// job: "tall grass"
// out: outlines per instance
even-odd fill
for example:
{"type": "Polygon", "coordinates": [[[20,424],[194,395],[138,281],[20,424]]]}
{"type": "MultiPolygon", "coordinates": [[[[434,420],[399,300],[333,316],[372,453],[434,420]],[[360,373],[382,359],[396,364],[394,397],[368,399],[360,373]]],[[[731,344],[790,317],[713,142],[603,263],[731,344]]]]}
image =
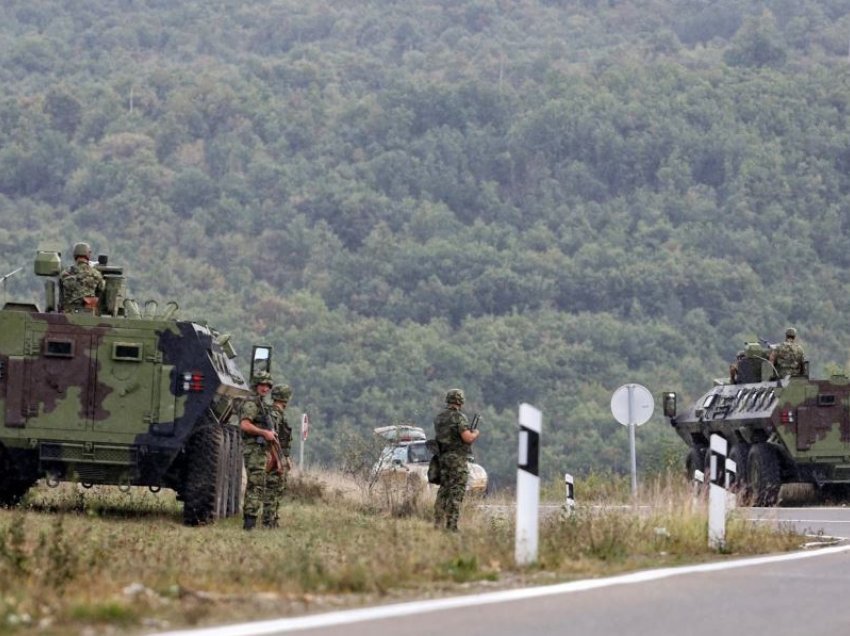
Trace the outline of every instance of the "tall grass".
{"type": "MultiPolygon", "coordinates": [[[[674,478],[658,479],[642,487],[639,506],[625,503],[618,489],[599,477],[576,483],[576,492],[605,494],[567,514],[552,505],[541,521],[538,565],[518,569],[513,562],[514,541],[513,514],[507,494],[483,501],[469,501],[464,509],[459,535],[433,529],[431,519],[433,492],[413,489],[410,484],[379,484],[368,492],[332,473],[294,477],[279,530],[244,533],[239,519],[228,519],[200,529],[181,526],[179,507],[172,494],[97,488],[85,492],[71,486],[51,490],[38,486],[21,509],[0,511],[0,633],[73,633],[93,624],[119,626],[121,631],[302,613],[306,610],[411,596],[444,593],[460,584],[510,585],[541,580],[565,580],[719,557],[707,548],[705,505],[674,478]]],[[[726,554],[786,551],[800,545],[800,538],[735,519],[728,524],[726,554]]]]}

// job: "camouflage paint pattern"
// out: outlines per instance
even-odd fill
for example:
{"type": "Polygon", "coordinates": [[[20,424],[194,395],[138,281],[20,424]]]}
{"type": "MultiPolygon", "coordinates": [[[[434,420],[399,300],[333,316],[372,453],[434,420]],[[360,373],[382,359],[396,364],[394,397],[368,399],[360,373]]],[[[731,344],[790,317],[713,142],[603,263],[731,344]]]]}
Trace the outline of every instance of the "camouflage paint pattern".
{"type": "Polygon", "coordinates": [[[185,321],[91,315],[86,313],[45,313],[26,307],[0,311],[0,444],[27,481],[50,474],[59,479],[76,479],[89,483],[118,484],[176,487],[180,482],[178,457],[196,425],[211,410],[225,416],[233,399],[250,393],[242,374],[216,343],[213,332],[203,325],[185,321]],[[194,384],[185,380],[193,374],[201,380],[194,384]]]}

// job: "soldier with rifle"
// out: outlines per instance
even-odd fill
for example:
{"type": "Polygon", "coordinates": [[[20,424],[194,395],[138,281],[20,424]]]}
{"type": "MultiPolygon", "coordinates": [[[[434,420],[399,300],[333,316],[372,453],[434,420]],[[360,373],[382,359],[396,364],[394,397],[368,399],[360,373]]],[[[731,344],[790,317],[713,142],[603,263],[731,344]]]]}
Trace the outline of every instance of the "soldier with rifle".
{"type": "Polygon", "coordinates": [[[450,389],[446,395],[446,407],[434,419],[436,441],[438,446],[440,475],[440,484],[435,503],[435,528],[444,528],[450,531],[457,532],[461,505],[465,494],[469,474],[468,459],[471,445],[476,441],[480,434],[479,430],[473,430],[461,408],[465,401],[463,391],[459,389],[450,389]]]}
{"type": "Polygon", "coordinates": [[[273,383],[271,374],[266,371],[259,371],[252,380],[255,394],[242,403],[239,415],[240,426],[243,436],[243,456],[247,477],[246,493],[243,508],[243,529],[253,530],[261,511],[265,527],[272,527],[276,524],[277,506],[280,489],[272,488],[267,482],[267,475],[280,469],[279,442],[271,407],[266,404],[265,399],[272,389],[273,383]]]}

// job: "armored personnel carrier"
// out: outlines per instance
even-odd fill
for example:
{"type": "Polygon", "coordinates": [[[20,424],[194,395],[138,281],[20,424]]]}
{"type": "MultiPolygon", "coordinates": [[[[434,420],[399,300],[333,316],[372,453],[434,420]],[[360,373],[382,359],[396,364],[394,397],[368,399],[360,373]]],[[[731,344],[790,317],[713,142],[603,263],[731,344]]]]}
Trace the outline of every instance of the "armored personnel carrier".
{"type": "Polygon", "coordinates": [[[779,377],[769,358],[769,346],[750,342],[738,364],[737,382],[716,378],[714,387],[681,413],[676,412],[676,393],[664,393],[663,410],[671,425],[689,447],[685,463],[689,476],[705,468],[710,435],[722,435],[728,443],[729,457],[737,463],[736,489],[742,493],[744,501],[757,505],[767,506],[777,504],[783,485],[796,485],[788,491],[815,494],[827,489],[846,497],[850,483],[850,378],[835,375],[826,380],[810,379],[806,361],[801,374],[779,377]]]}
{"type": "MultiPolygon", "coordinates": [[[[106,257],[100,256],[96,267],[104,277],[105,289],[86,311],[63,312],[60,253],[40,250],[35,259],[35,275],[45,277],[45,306],[7,301],[0,312],[0,505],[15,505],[40,477],[52,486],[62,481],[76,481],[87,487],[96,484],[174,489],[184,506],[184,522],[192,526],[239,513],[241,505],[241,436],[237,426],[229,422],[239,399],[251,394],[249,385],[233,360],[236,355],[228,337],[204,324],[176,319],[177,304],[171,302],[160,311],[152,300],[142,307],[125,296],[126,283],[122,268],[109,265],[106,257]]],[[[271,348],[255,346],[250,370],[270,370],[271,348]]]]}

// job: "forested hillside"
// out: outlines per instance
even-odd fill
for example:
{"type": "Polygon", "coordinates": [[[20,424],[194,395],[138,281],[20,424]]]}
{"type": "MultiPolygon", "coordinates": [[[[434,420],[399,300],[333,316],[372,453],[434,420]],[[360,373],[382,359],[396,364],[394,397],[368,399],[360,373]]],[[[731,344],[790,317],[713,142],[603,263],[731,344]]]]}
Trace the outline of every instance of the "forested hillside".
{"type": "MultiPolygon", "coordinates": [[[[446,389],[459,385],[486,421],[477,456],[501,485],[509,484],[514,464],[516,404],[528,401],[544,410],[543,470],[548,476],[597,469],[628,472],[628,437],[609,412],[610,393],[626,381],[695,397],[718,377],[744,341],[758,336],[779,340],[786,325],[796,326],[817,375],[847,367],[850,342],[850,0],[424,0],[415,3],[390,0],[182,0],[5,0],[0,6],[0,276],[24,265],[6,284],[6,297],[37,299],[40,283],[28,272],[37,246],[69,250],[80,239],[125,267],[136,299],[178,300],[184,318],[205,319],[232,335],[243,355],[253,341],[274,345],[276,376],[294,386],[293,418],[307,409],[314,424],[307,457],[329,463],[338,460],[343,435],[395,422],[429,425],[446,389]]],[[[659,415],[638,431],[639,467],[649,471],[684,452],[659,415]]]]}

